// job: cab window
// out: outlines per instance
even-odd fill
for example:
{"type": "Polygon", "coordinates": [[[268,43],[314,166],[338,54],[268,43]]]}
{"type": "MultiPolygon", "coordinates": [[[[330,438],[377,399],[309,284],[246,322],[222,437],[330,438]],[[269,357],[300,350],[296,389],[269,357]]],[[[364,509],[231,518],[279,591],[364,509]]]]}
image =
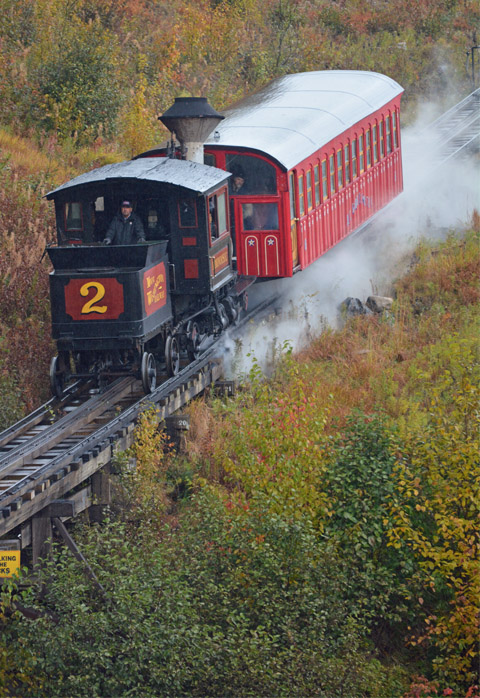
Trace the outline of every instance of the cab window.
{"type": "MultiPolygon", "coordinates": [[[[146,236],[148,240],[155,240],[165,238],[169,233],[169,223],[168,210],[165,202],[157,198],[143,199],[137,207],[137,213],[141,216],[144,226],[146,236]]],[[[188,222],[185,209],[183,205],[183,221],[188,222]]],[[[180,207],[182,213],[182,205],[186,202],[181,202],[180,207]]],[[[191,215],[193,210],[189,210],[191,215]]]]}
{"type": "Polygon", "coordinates": [[[198,224],[196,202],[194,199],[184,199],[179,201],[178,209],[179,223],[179,228],[197,228],[198,224]]]}
{"type": "Polygon", "coordinates": [[[83,231],[83,221],[82,204],[79,202],[70,202],[65,204],[64,210],[65,224],[65,231],[83,231]]]}
{"type": "Polygon", "coordinates": [[[226,192],[225,190],[220,193],[214,194],[208,198],[209,220],[210,237],[212,242],[228,232],[227,212],[226,201],[226,192]]]}

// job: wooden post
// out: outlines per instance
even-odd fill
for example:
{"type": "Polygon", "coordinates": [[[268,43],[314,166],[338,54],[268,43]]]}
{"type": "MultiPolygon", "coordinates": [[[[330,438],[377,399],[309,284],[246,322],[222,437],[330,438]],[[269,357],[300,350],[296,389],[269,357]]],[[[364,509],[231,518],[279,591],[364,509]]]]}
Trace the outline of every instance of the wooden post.
{"type": "Polygon", "coordinates": [[[41,559],[45,559],[49,556],[51,548],[52,531],[51,518],[43,512],[33,517],[31,521],[32,539],[32,557],[33,565],[39,564],[41,559]]]}
{"type": "Polygon", "coordinates": [[[73,539],[71,537],[62,521],[58,518],[54,518],[53,521],[56,528],[69,549],[77,560],[83,564],[85,573],[94,583],[98,591],[105,597],[105,590],[98,580],[95,574],[73,539]]]}
{"type": "Polygon", "coordinates": [[[92,475],[91,483],[92,485],[92,496],[93,504],[90,506],[89,511],[90,520],[96,522],[100,523],[103,521],[105,514],[105,507],[109,505],[111,501],[110,465],[111,464],[107,464],[103,468],[92,475]]]}
{"type": "Polygon", "coordinates": [[[174,445],[175,450],[177,451],[181,450],[184,445],[186,432],[188,432],[190,428],[190,419],[188,415],[179,413],[179,414],[172,415],[165,418],[165,428],[167,436],[174,445]]]}

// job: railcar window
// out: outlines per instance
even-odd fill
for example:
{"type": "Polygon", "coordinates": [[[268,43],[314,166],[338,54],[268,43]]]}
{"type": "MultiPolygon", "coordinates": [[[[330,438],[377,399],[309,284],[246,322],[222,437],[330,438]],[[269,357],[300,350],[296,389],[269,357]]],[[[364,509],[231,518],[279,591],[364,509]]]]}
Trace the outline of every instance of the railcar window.
{"type": "MultiPolygon", "coordinates": [[[[248,155],[226,154],[226,170],[236,176],[241,176],[244,180],[244,184],[241,191],[237,194],[260,195],[269,195],[277,193],[276,171],[273,165],[258,157],[248,155]]],[[[235,196],[236,192],[231,191],[230,194],[235,196]]]]}
{"type": "Polygon", "coordinates": [[[351,144],[352,169],[352,178],[355,178],[357,175],[357,143],[356,139],[354,139],[351,144]]]}
{"type": "Polygon", "coordinates": [[[79,202],[70,202],[65,204],[64,212],[65,218],[65,231],[83,231],[83,221],[82,204],[79,202]]]}
{"type": "Polygon", "coordinates": [[[372,128],[373,153],[373,161],[376,162],[378,161],[378,128],[375,124],[372,128]]]}
{"type": "Polygon", "coordinates": [[[386,136],[387,154],[391,153],[392,148],[391,139],[391,133],[390,116],[387,116],[385,121],[386,125],[386,136]]]}
{"type": "Polygon", "coordinates": [[[364,138],[362,134],[358,139],[359,160],[360,172],[361,173],[365,170],[364,163],[364,138]]]}
{"type": "Polygon", "coordinates": [[[216,166],[216,156],[213,154],[205,153],[204,156],[204,164],[214,167],[216,166]]]}
{"type": "Polygon", "coordinates": [[[393,138],[393,142],[394,148],[398,148],[398,142],[397,123],[397,119],[396,112],[395,112],[393,113],[392,114],[392,124],[393,138]]]}
{"type": "Polygon", "coordinates": [[[292,221],[296,218],[295,205],[295,184],[294,173],[292,172],[289,176],[289,183],[290,205],[290,217],[292,221]]]}
{"type": "Polygon", "coordinates": [[[298,178],[299,201],[299,213],[302,217],[305,213],[305,208],[304,185],[304,179],[302,174],[298,178]]]}
{"type": "Polygon", "coordinates": [[[323,160],[321,164],[322,172],[322,194],[323,200],[326,200],[328,196],[328,185],[327,168],[327,164],[326,160],[323,160]]]}
{"type": "Polygon", "coordinates": [[[370,129],[368,129],[365,134],[365,140],[366,160],[367,168],[371,166],[372,162],[371,161],[371,133],[370,129]]]}
{"type": "Polygon", "coordinates": [[[243,226],[244,230],[279,230],[278,205],[275,203],[249,203],[242,205],[243,221],[243,226]]]}
{"type": "Polygon", "coordinates": [[[385,151],[384,132],[384,123],[382,119],[379,124],[379,140],[380,152],[380,156],[382,159],[385,155],[385,151]]]}
{"type": "Polygon", "coordinates": [[[198,223],[196,201],[193,199],[184,199],[179,202],[179,228],[198,228],[198,223]]]}
{"type": "Polygon", "coordinates": [[[350,149],[348,144],[344,146],[344,155],[345,177],[345,184],[346,184],[350,183],[351,179],[350,166],[350,149]]]}
{"type": "Polygon", "coordinates": [[[315,164],[314,171],[314,182],[315,202],[315,206],[318,206],[320,202],[320,189],[319,170],[319,166],[315,164]]]}
{"type": "Polygon", "coordinates": [[[330,184],[330,193],[331,195],[335,193],[335,164],[334,155],[332,154],[329,158],[329,162],[330,184]]]}
{"type": "Polygon", "coordinates": [[[308,170],[306,175],[307,195],[307,209],[308,211],[312,210],[313,206],[312,189],[312,177],[311,170],[308,170]]]}
{"type": "Polygon", "coordinates": [[[343,168],[342,155],[342,151],[341,149],[337,151],[337,169],[338,189],[340,190],[343,186],[343,168]]]}

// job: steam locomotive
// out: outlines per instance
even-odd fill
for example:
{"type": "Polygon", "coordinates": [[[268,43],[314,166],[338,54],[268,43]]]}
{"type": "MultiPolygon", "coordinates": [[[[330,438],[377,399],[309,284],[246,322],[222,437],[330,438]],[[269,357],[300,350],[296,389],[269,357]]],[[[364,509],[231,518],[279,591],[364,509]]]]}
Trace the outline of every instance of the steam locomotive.
{"type": "Polygon", "coordinates": [[[319,71],[281,77],[220,116],[204,98],[176,98],[174,105],[159,118],[171,132],[171,142],[123,162],[105,166],[79,176],[46,195],[55,202],[58,245],[47,248],[53,269],[50,275],[52,329],[58,350],[49,367],[52,392],[60,397],[71,377],[138,375],[147,394],[155,389],[159,364],[171,375],[178,373],[181,357],[196,358],[206,343],[236,321],[247,302],[248,287],[257,280],[288,277],[305,268],[402,192],[400,105],[402,88],[387,76],[363,71],[319,71]],[[108,226],[124,198],[134,202],[135,213],[143,223],[146,241],[131,245],[102,245],[108,226]]]}

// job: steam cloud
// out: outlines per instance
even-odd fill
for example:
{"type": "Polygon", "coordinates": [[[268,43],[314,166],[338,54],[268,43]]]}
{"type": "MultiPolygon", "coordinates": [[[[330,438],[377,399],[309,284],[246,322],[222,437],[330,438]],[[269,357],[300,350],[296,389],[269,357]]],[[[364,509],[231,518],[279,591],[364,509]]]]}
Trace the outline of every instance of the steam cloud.
{"type": "Polygon", "coordinates": [[[429,106],[422,110],[415,125],[402,131],[404,191],[367,230],[343,240],[308,268],[291,279],[256,284],[250,295],[251,305],[271,295],[280,294],[279,315],[248,326],[237,339],[227,334],[224,343],[225,369],[232,375],[243,375],[249,370],[253,356],[266,371],[276,351],[287,341],[294,349],[299,349],[320,333],[327,324],[334,327],[338,324],[339,306],[349,295],[364,301],[371,294],[390,295],[392,281],[405,271],[405,261],[420,239],[443,239],[450,230],[458,230],[469,225],[474,209],[480,210],[480,183],[478,155],[447,162],[436,166],[439,137],[430,127],[434,107],[429,106]]]}

